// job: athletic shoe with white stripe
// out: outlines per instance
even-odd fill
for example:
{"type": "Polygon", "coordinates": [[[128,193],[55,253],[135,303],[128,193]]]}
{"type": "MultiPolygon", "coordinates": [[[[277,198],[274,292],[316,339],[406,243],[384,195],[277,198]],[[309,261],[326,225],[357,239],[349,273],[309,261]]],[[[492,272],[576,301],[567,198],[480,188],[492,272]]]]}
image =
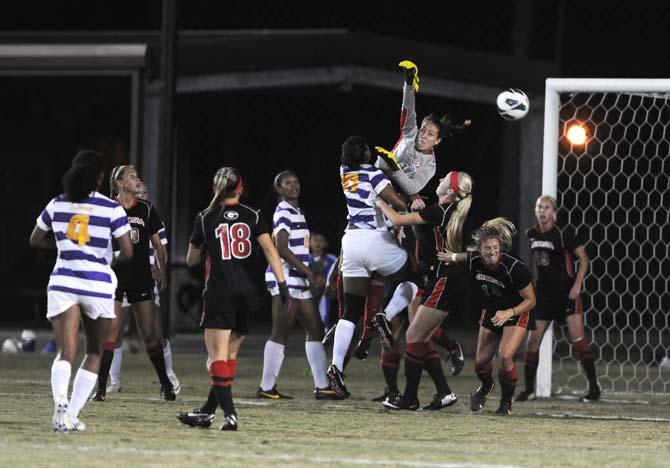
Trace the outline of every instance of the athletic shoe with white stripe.
{"type": "Polygon", "coordinates": [[[71,426],[69,418],[68,407],[68,403],[67,399],[63,399],[55,404],[54,414],[52,420],[53,432],[60,432],[62,433],[69,431],[71,426]]]}
{"type": "Polygon", "coordinates": [[[460,374],[464,367],[464,356],[460,342],[456,342],[457,349],[450,353],[451,365],[451,372],[454,377],[460,374]]]}
{"type": "Polygon", "coordinates": [[[332,388],[340,398],[348,398],[350,395],[344,383],[344,375],[335,365],[331,365],[327,371],[327,376],[330,382],[332,388]]]}
{"type": "Polygon", "coordinates": [[[220,428],[221,431],[237,431],[238,427],[238,421],[236,416],[237,415],[233,413],[232,415],[226,416],[220,428]]]}
{"type": "Polygon", "coordinates": [[[392,330],[390,322],[388,321],[384,312],[380,312],[375,314],[374,321],[375,326],[378,331],[380,336],[380,340],[382,344],[385,348],[392,348],[394,344],[394,339],[392,334],[392,330]]]}
{"type": "Polygon", "coordinates": [[[429,410],[434,411],[442,409],[457,403],[457,397],[453,392],[448,394],[442,395],[435,395],[433,400],[430,404],[423,407],[424,410],[429,410]]]}
{"type": "Polygon", "coordinates": [[[173,386],[174,392],[174,393],[178,395],[180,393],[181,389],[181,385],[177,377],[174,373],[170,373],[172,374],[168,374],[168,377],[173,386]]]}
{"type": "Polygon", "coordinates": [[[70,430],[73,431],[78,432],[82,432],[86,430],[86,425],[77,418],[73,418],[70,422],[70,430]]]}

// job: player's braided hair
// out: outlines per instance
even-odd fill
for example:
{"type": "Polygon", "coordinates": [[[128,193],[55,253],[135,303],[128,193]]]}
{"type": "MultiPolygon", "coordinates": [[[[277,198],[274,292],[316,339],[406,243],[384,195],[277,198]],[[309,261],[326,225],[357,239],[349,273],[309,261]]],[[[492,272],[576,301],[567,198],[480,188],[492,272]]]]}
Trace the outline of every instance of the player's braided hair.
{"type": "Polygon", "coordinates": [[[226,198],[234,192],[238,188],[241,178],[239,171],[233,167],[221,167],[216,171],[213,181],[213,187],[214,195],[207,208],[211,209],[219,205],[226,198]]]}
{"type": "Polygon", "coordinates": [[[127,165],[121,165],[113,168],[110,177],[110,197],[115,198],[119,194],[117,185],[116,183],[123,178],[126,169],[133,166],[127,165]]]}
{"type": "Polygon", "coordinates": [[[67,170],[62,179],[62,183],[64,190],[66,199],[73,202],[77,202],[87,198],[91,191],[97,190],[99,181],[103,170],[103,160],[101,155],[95,151],[87,150],[81,150],[75,156],[72,161],[71,167],[67,170]]]}
{"type": "MultiPolygon", "coordinates": [[[[453,252],[460,252],[462,244],[462,235],[463,225],[472,203],[472,196],[473,182],[471,177],[466,172],[458,172],[458,193],[455,201],[456,205],[456,211],[451,217],[445,229],[446,248],[453,252]]],[[[450,177],[451,172],[444,177],[450,177]]]]}
{"type": "Polygon", "coordinates": [[[437,113],[431,113],[422,119],[422,126],[429,122],[434,124],[438,129],[440,139],[451,138],[471,125],[472,121],[468,118],[459,124],[453,122],[452,117],[446,114],[440,117],[437,113]]]}
{"type": "Polygon", "coordinates": [[[472,238],[475,244],[474,247],[478,250],[483,242],[487,239],[492,238],[496,238],[500,241],[501,251],[506,252],[510,250],[512,246],[512,239],[517,231],[515,225],[508,219],[503,217],[499,217],[487,221],[480,226],[472,235],[472,238]]]}

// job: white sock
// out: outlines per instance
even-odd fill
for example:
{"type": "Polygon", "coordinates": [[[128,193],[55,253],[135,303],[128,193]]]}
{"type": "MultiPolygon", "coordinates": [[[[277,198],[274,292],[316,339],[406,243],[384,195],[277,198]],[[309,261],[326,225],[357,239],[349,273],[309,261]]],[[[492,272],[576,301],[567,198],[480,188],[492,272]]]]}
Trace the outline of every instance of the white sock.
{"type": "Polygon", "coordinates": [[[78,419],[78,415],[80,411],[84,406],[96,385],[97,379],[97,374],[81,368],[77,372],[74,381],[72,394],[70,400],[69,411],[71,418],[78,419]]]}
{"type": "Polygon", "coordinates": [[[335,331],[333,350],[332,364],[336,366],[342,372],[344,360],[352,339],[355,328],[355,324],[348,320],[340,319],[337,324],[335,331]]]}
{"type": "Polygon", "coordinates": [[[166,373],[169,375],[173,375],[174,373],[173,369],[172,356],[171,348],[169,340],[166,339],[165,342],[166,343],[164,348],[163,349],[164,358],[166,369],[166,373]]]}
{"type": "Polygon", "coordinates": [[[269,340],[266,343],[264,351],[264,358],[262,378],[260,386],[262,390],[269,391],[275,386],[277,378],[281,369],[284,357],[284,352],[285,346],[269,340]]]}
{"type": "Polygon", "coordinates": [[[113,358],[110,369],[109,375],[112,383],[120,386],[121,380],[121,369],[123,354],[123,349],[120,345],[119,347],[115,348],[113,358]]]}
{"type": "Polygon", "coordinates": [[[324,346],[320,341],[306,341],[305,344],[306,355],[310,366],[314,381],[315,387],[320,389],[327,388],[329,385],[326,374],[327,368],[327,358],[324,346]]]}
{"type": "Polygon", "coordinates": [[[69,383],[71,375],[71,364],[64,360],[55,360],[51,367],[51,381],[52,393],[55,404],[63,400],[67,400],[69,383]]]}
{"type": "Polygon", "coordinates": [[[407,307],[415,297],[418,291],[418,287],[412,282],[403,282],[398,285],[389,303],[385,309],[386,318],[390,321],[407,307]]]}

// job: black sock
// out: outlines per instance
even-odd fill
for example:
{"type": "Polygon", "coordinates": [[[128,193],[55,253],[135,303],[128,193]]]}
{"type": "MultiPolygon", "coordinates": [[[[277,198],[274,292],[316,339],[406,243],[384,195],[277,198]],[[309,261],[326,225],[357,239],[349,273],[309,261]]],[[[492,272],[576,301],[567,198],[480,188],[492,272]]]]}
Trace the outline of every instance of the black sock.
{"type": "Polygon", "coordinates": [[[214,392],[219,403],[219,404],[223,411],[225,416],[230,416],[231,414],[235,414],[235,412],[232,395],[232,391],[230,386],[226,386],[212,385],[212,389],[214,392]]]}
{"type": "Polygon", "coordinates": [[[217,404],[217,398],[212,385],[208,395],[207,401],[200,407],[200,412],[210,414],[214,414],[216,410],[217,404]]]}
{"type": "Polygon", "coordinates": [[[400,356],[394,353],[387,353],[382,350],[381,359],[381,364],[386,385],[389,393],[399,393],[397,382],[398,377],[400,356]]]}
{"type": "Polygon", "coordinates": [[[537,371],[537,367],[527,363],[524,367],[525,390],[530,393],[534,392],[535,388],[535,383],[537,371]]]}
{"type": "Polygon", "coordinates": [[[416,361],[410,357],[409,359],[406,354],[405,361],[405,369],[406,383],[404,395],[405,399],[409,401],[414,401],[417,397],[418,389],[420,382],[423,366],[421,363],[416,361]]]}
{"type": "Polygon", "coordinates": [[[98,390],[103,393],[106,393],[106,389],[109,373],[114,355],[113,350],[104,349],[102,353],[100,365],[98,375],[98,390]]]}
{"type": "Polygon", "coordinates": [[[452,393],[452,391],[449,386],[445,375],[442,368],[439,356],[433,356],[425,358],[424,364],[424,368],[435,384],[437,395],[442,396],[452,393]]]}
{"type": "Polygon", "coordinates": [[[499,380],[501,387],[501,403],[511,403],[514,393],[517,380],[517,374],[516,369],[511,370],[513,371],[500,372],[499,376],[499,380]]]}
{"type": "Polygon", "coordinates": [[[146,350],[153,365],[155,369],[162,387],[173,387],[167,375],[166,370],[163,352],[163,349],[160,344],[151,347],[147,347],[146,350]]]}

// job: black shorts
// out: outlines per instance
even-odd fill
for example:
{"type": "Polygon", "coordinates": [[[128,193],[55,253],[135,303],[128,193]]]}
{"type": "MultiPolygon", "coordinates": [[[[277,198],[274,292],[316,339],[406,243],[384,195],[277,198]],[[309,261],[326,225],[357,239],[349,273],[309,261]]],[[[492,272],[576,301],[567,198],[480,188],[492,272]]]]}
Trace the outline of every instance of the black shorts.
{"type": "Polygon", "coordinates": [[[519,316],[516,316],[512,319],[504,323],[503,326],[498,327],[493,324],[491,320],[497,311],[493,310],[483,309],[479,322],[481,326],[498,334],[502,335],[504,327],[509,327],[514,326],[527,329],[528,330],[535,330],[536,327],[534,315],[532,310],[519,316]]]}
{"type": "Polygon", "coordinates": [[[207,329],[215,329],[232,330],[241,335],[248,335],[250,330],[249,325],[249,315],[250,311],[256,310],[260,307],[260,302],[257,295],[244,295],[232,292],[227,294],[219,290],[216,294],[209,294],[205,290],[203,304],[203,310],[200,323],[200,328],[207,329]]]}
{"type": "Polygon", "coordinates": [[[132,304],[140,302],[149,301],[154,301],[154,292],[153,287],[149,287],[151,288],[143,289],[117,288],[115,292],[115,301],[122,302],[125,294],[128,303],[132,304]]]}
{"type": "Polygon", "coordinates": [[[443,276],[431,279],[428,284],[421,300],[421,305],[447,312],[455,310],[460,301],[464,299],[467,293],[468,279],[467,274],[452,274],[454,275],[443,276]]]}
{"type": "Polygon", "coordinates": [[[542,295],[538,294],[538,300],[535,309],[535,320],[551,321],[555,320],[561,323],[565,322],[566,317],[576,314],[584,314],[583,302],[580,297],[574,300],[569,299],[567,296],[565,301],[547,301],[542,295]]]}

